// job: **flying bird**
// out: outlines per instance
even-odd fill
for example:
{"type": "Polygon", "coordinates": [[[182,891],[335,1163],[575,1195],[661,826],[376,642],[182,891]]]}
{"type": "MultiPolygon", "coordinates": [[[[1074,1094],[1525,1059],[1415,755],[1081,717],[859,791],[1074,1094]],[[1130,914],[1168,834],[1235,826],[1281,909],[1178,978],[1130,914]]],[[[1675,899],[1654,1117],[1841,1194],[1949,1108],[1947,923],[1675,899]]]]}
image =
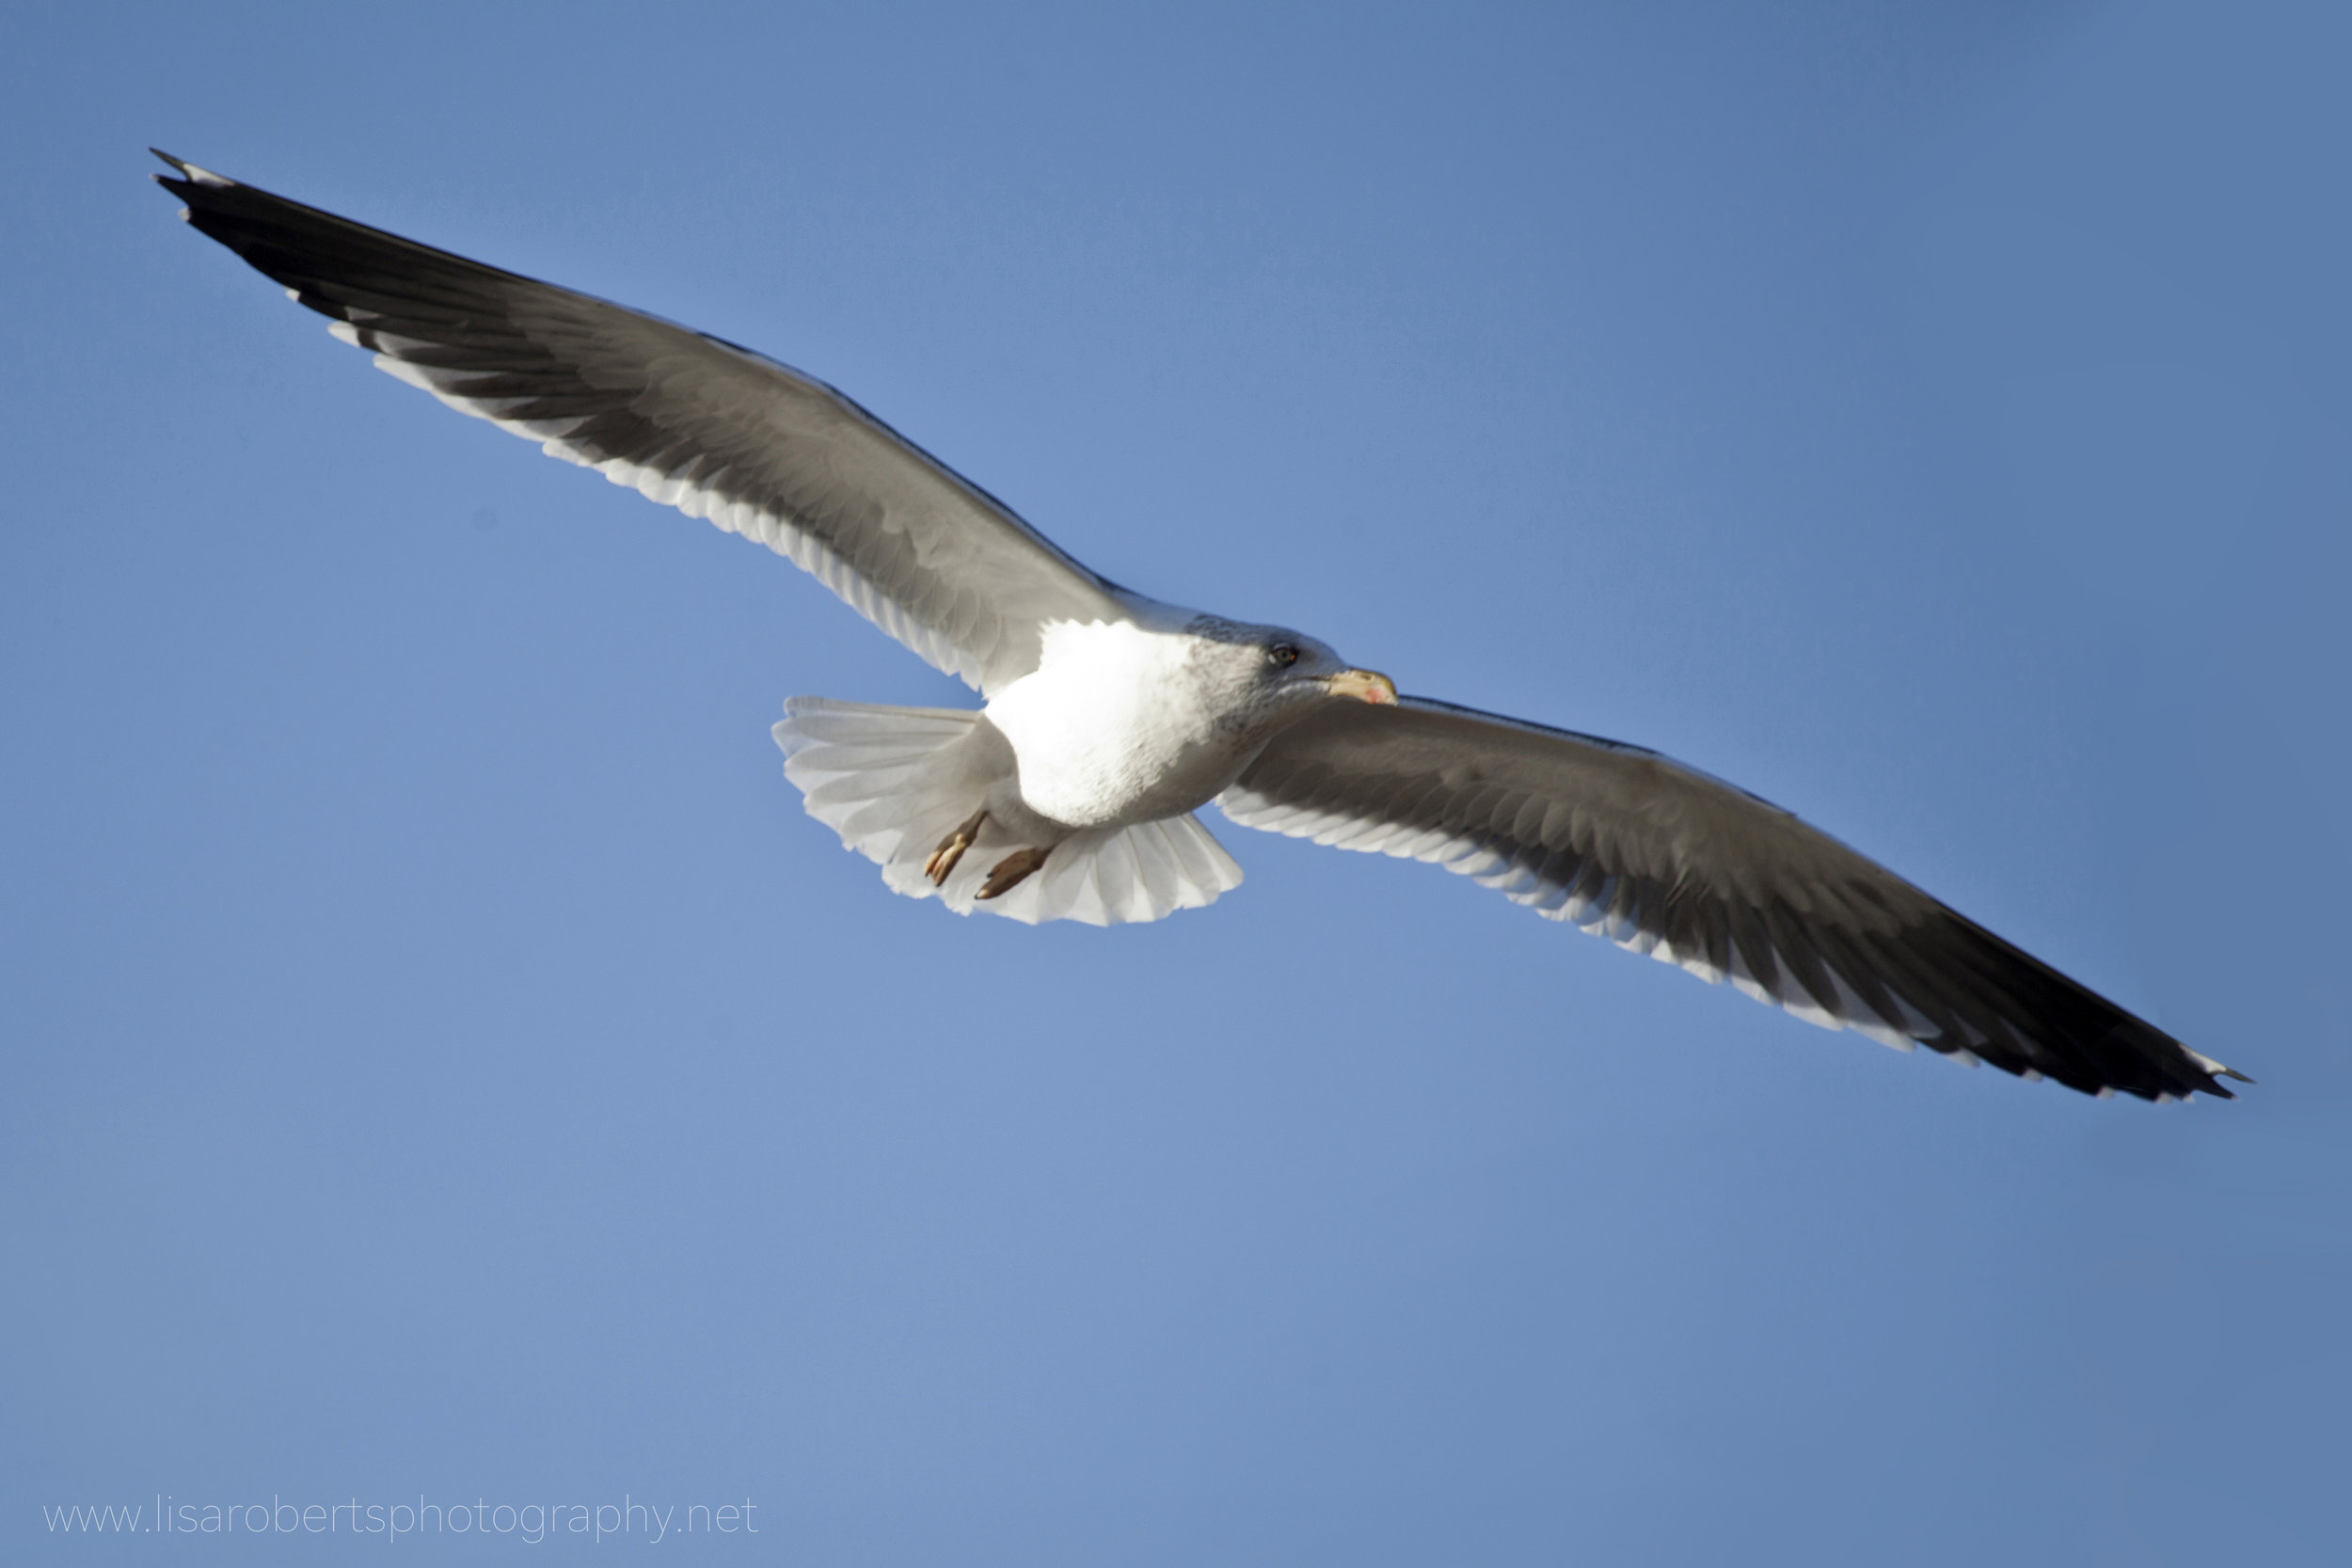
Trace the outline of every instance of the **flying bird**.
{"type": "Polygon", "coordinates": [[[1807,1022],[2096,1092],[2173,1101],[2246,1078],[2086,989],[1784,810],[1653,751],[1413,696],[1304,633],[1177,608],[1115,584],[1062,552],[1011,511],[828,385],[739,345],[595,297],[464,259],[291,201],[160,153],[186,220],[271,278],[391,375],[606,478],[787,556],[901,643],[980,693],[979,709],[908,708],[793,697],[773,733],[808,812],[877,863],[894,892],[1023,921],[1144,922],[1209,904],[1242,881],[1240,869],[1194,814],[1212,800],[1235,824],[1443,866],[1533,910],[1783,1008],[1807,1022]]]}

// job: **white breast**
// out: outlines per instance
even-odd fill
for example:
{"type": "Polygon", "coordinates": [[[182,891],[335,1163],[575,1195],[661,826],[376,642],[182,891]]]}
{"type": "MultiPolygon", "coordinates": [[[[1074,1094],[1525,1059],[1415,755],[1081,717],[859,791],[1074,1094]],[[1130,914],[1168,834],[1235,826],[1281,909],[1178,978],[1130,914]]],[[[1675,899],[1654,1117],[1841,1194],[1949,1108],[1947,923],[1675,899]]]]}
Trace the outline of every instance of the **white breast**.
{"type": "Polygon", "coordinates": [[[1018,760],[1020,796],[1032,810],[1074,828],[1123,825],[1172,816],[1202,805],[1224,788],[1247,762],[1246,746],[1222,734],[1190,667],[1195,640],[1182,632],[1154,630],[1132,624],[1057,623],[1045,626],[1041,668],[999,692],[986,706],[986,715],[1011,745],[1018,760]]]}

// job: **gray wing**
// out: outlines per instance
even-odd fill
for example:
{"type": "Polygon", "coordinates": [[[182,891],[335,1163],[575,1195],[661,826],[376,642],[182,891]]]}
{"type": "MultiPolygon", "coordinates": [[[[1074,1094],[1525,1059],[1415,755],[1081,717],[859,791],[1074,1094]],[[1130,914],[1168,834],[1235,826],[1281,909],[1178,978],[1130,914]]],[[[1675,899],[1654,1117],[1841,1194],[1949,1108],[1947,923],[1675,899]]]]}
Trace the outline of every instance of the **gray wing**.
{"type": "Polygon", "coordinates": [[[2160,1101],[2201,1091],[2230,1099],[2217,1075],[2238,1075],[2075,983],[1852,850],[1765,801],[1648,751],[1409,697],[1394,707],[1332,703],[1278,737],[1218,802],[1235,822],[1331,846],[1440,863],[1541,912],[1745,992],[1827,1028],[1851,1028],[1906,1051],[1913,1043],[2097,1094],[2116,1090],[2160,1101]]]}
{"type": "Polygon", "coordinates": [[[260,191],[160,153],[183,178],[155,177],[186,201],[185,219],[284,287],[296,302],[333,318],[336,337],[373,352],[378,367],[564,458],[785,554],[929,662],[988,693],[1035,669],[1043,622],[1128,620],[1130,596],[1064,555],[1006,507],[928,455],[834,388],[740,347],[622,307],[433,249],[260,191]]]}

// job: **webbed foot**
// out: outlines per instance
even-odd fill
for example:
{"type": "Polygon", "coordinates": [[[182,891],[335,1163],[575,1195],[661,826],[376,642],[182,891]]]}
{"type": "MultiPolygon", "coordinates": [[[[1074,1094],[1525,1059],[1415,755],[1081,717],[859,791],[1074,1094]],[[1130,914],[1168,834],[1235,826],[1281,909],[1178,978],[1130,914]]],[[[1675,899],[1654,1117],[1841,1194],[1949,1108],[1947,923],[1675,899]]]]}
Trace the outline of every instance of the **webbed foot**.
{"type": "Polygon", "coordinates": [[[984,805],[940,842],[926,862],[923,874],[936,886],[944,885],[966,851],[976,841],[986,816],[984,805]]]}
{"type": "Polygon", "coordinates": [[[1050,853],[1050,848],[1024,848],[1009,856],[995,865],[976,895],[978,900],[993,899],[1010,890],[1043,866],[1050,853]]]}

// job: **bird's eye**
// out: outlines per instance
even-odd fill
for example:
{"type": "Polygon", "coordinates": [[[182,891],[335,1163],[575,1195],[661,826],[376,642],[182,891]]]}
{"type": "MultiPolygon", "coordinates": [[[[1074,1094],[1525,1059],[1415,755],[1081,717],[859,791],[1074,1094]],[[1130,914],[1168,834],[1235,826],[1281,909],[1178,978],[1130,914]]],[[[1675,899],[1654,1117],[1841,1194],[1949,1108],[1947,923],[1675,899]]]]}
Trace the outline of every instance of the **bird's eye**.
{"type": "Polygon", "coordinates": [[[1268,648],[1267,655],[1268,662],[1278,668],[1286,668],[1295,664],[1300,657],[1300,650],[1293,644],[1279,643],[1268,648]]]}

